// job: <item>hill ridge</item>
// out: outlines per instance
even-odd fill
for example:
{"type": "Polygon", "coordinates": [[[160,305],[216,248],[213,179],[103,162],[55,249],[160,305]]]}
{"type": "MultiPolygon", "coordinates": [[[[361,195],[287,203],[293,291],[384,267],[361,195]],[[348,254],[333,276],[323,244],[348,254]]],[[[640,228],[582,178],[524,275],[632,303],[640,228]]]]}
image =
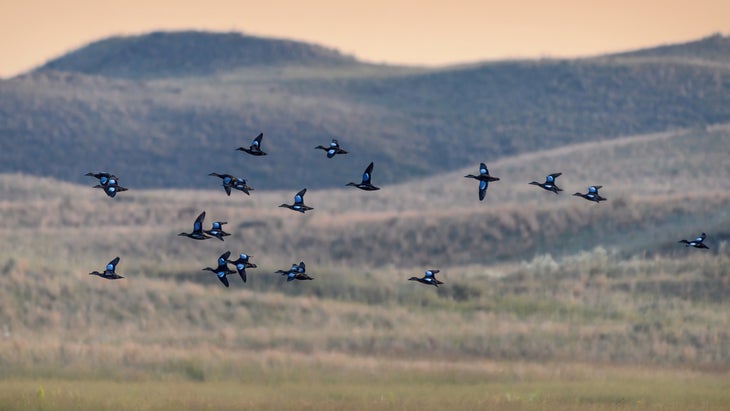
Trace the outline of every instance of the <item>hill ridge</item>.
{"type": "Polygon", "coordinates": [[[126,78],[148,78],[210,75],[242,68],[255,66],[300,65],[326,65],[331,66],[359,64],[354,57],[342,55],[339,51],[318,45],[291,40],[248,35],[236,32],[190,31],[156,31],[144,34],[125,36],[114,36],[95,41],[47,62],[33,71],[44,71],[48,70],[67,71],[126,78]]]}

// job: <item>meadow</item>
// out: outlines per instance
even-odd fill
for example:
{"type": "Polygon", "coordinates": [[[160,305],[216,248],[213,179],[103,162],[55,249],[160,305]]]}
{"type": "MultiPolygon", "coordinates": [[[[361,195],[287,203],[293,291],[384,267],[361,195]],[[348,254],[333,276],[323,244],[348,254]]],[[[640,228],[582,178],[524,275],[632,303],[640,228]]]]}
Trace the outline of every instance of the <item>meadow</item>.
{"type": "Polygon", "coordinates": [[[515,410],[548,409],[585,410],[622,409],[727,409],[730,405],[730,339],[728,293],[730,289],[730,185],[730,165],[725,160],[730,127],[719,125],[558,148],[489,162],[490,171],[503,179],[491,185],[485,203],[477,202],[475,184],[462,176],[476,170],[477,164],[451,174],[409,181],[371,193],[342,189],[308,191],[305,201],[316,209],[304,216],[276,207],[294,192],[255,190],[250,197],[235,192],[228,198],[213,177],[208,190],[130,190],[111,200],[97,190],[52,179],[13,174],[0,176],[0,409],[434,409],[438,408],[515,410]],[[201,271],[226,250],[251,253],[258,268],[249,270],[248,284],[231,275],[231,288],[224,289],[212,274],[201,271]],[[191,229],[193,218],[204,209],[210,220],[229,221],[227,241],[196,242],[175,235],[191,229]],[[272,272],[304,259],[314,281],[288,284],[272,272]],[[556,170],[564,173],[557,183],[567,190],[560,197],[526,184],[556,170]],[[602,192],[610,201],[596,206],[569,195],[589,184],[604,184],[602,192]],[[118,255],[123,257],[117,271],[127,278],[111,282],[87,275],[118,255]],[[445,284],[437,289],[405,280],[437,267],[445,284]],[[676,240],[693,236],[707,230],[710,251],[687,249],[676,240]]]}

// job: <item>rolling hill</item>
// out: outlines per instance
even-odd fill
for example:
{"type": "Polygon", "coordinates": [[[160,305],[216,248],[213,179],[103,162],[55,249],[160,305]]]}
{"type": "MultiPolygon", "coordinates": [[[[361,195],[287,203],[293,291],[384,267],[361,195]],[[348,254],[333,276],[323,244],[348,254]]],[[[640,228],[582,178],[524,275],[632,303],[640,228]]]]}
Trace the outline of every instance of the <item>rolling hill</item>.
{"type": "Polygon", "coordinates": [[[216,184],[207,174],[214,171],[246,177],[257,190],[337,187],[356,177],[369,161],[375,161],[378,181],[391,184],[460,169],[469,164],[576,143],[606,140],[621,136],[730,122],[730,67],[719,62],[728,38],[713,37],[675,47],[684,50],[697,50],[690,59],[659,53],[647,60],[648,49],[635,56],[564,60],[510,61],[434,69],[369,65],[320,47],[296,42],[255,38],[229,33],[159,33],[102,40],[61,57],[29,73],[0,82],[0,171],[24,173],[80,183],[88,170],[112,170],[121,176],[124,184],[134,188],[210,188],[216,184]],[[259,132],[265,132],[264,147],[271,154],[265,158],[250,158],[233,149],[246,144],[259,132]],[[337,137],[351,155],[329,160],[312,148],[337,137]],[[697,64],[697,57],[710,47],[714,64],[697,64]]]}

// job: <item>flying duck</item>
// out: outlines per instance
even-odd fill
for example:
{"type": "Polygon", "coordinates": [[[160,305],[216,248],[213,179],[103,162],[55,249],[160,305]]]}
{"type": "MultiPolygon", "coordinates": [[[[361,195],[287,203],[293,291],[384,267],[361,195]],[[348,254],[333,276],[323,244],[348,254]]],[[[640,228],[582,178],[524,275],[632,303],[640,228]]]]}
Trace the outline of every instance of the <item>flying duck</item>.
{"type": "Polygon", "coordinates": [[[96,173],[90,172],[85,174],[85,176],[91,176],[99,180],[99,183],[103,185],[108,183],[109,179],[112,178],[116,179],[118,178],[114,175],[106,172],[102,172],[96,173]]]}
{"type": "Polygon", "coordinates": [[[353,186],[366,191],[373,191],[381,189],[371,184],[372,173],[374,165],[372,161],[363,174],[362,178],[362,182],[358,184],[353,182],[348,183],[346,186],[353,186]]]}
{"type": "Polygon", "coordinates": [[[94,186],[93,188],[102,188],[108,196],[114,198],[118,192],[127,191],[127,188],[120,186],[118,182],[118,177],[112,174],[104,172],[94,173],[89,172],[85,175],[94,177],[98,179],[100,184],[94,186]]]}
{"type": "Polygon", "coordinates": [[[595,186],[588,186],[588,193],[584,194],[577,192],[572,195],[578,196],[590,201],[594,201],[598,204],[602,201],[606,201],[607,199],[601,196],[598,192],[598,190],[603,187],[600,185],[595,186]]]}
{"type": "Polygon", "coordinates": [[[203,240],[211,238],[203,232],[202,225],[205,218],[206,213],[204,210],[196,219],[193,226],[193,231],[190,233],[179,233],[178,236],[185,236],[197,240],[203,240]]]}
{"type": "Polygon", "coordinates": [[[558,177],[562,175],[562,173],[555,173],[545,176],[545,183],[540,183],[536,181],[530,182],[531,185],[536,185],[548,191],[553,191],[557,196],[562,189],[557,186],[555,181],[558,177]]]}
{"type": "Polygon", "coordinates": [[[250,195],[249,191],[254,189],[247,185],[246,179],[241,179],[231,175],[227,174],[210,173],[209,176],[214,176],[218,177],[222,179],[222,185],[227,194],[229,197],[231,193],[231,189],[235,189],[243,192],[248,195],[250,195]]]}
{"type": "Polygon", "coordinates": [[[686,247],[691,247],[703,249],[710,249],[704,243],[704,241],[706,237],[706,233],[703,232],[700,236],[696,237],[694,240],[690,241],[684,239],[679,241],[679,243],[682,243],[686,245],[686,247]]]}
{"type": "Polygon", "coordinates": [[[306,213],[304,212],[314,209],[304,204],[304,196],[307,190],[306,187],[300,191],[294,196],[294,202],[292,205],[286,204],[282,204],[278,207],[284,207],[302,213],[306,213]]]}
{"type": "Polygon", "coordinates": [[[217,238],[222,241],[224,241],[223,237],[228,236],[232,235],[231,234],[226,232],[222,229],[222,225],[227,224],[227,222],[224,222],[216,221],[212,223],[212,227],[210,230],[204,231],[204,233],[216,238],[217,238]]]}
{"type": "Polygon", "coordinates": [[[124,277],[115,273],[115,269],[120,260],[120,257],[116,257],[106,265],[104,272],[93,271],[88,275],[95,275],[106,279],[113,280],[124,278],[124,277]]]}
{"type": "Polygon", "coordinates": [[[489,172],[485,163],[480,163],[479,175],[477,176],[470,174],[465,176],[465,178],[471,178],[475,179],[479,181],[479,198],[481,202],[485,197],[489,182],[501,180],[499,178],[490,176],[489,172]]]}
{"type": "Polygon", "coordinates": [[[215,269],[208,267],[201,270],[206,271],[210,271],[216,274],[219,279],[225,286],[225,287],[229,287],[229,282],[226,276],[229,274],[235,273],[236,271],[231,270],[228,266],[227,260],[230,255],[230,251],[227,251],[218,257],[218,265],[215,269]]]}
{"type": "Polygon", "coordinates": [[[339,144],[337,140],[336,139],[332,139],[332,141],[327,148],[321,145],[319,145],[314,149],[320,149],[325,151],[328,158],[332,158],[336,155],[339,154],[347,154],[347,151],[341,149],[339,144]]]}
{"type": "Polygon", "coordinates": [[[409,278],[409,281],[417,281],[424,284],[431,285],[438,287],[438,285],[443,283],[435,278],[435,274],[440,272],[440,270],[432,269],[430,270],[426,270],[422,278],[417,277],[413,277],[409,278]]]}
{"type": "Polygon", "coordinates": [[[250,148],[246,149],[247,148],[241,147],[237,148],[236,150],[245,152],[251,155],[258,156],[263,156],[268,154],[261,150],[261,141],[263,137],[263,133],[261,133],[251,142],[250,148]]]}
{"type": "Polygon", "coordinates": [[[247,275],[245,270],[248,268],[257,268],[256,264],[250,263],[249,260],[252,256],[242,253],[241,252],[238,259],[234,261],[228,259],[227,262],[235,265],[238,272],[244,283],[247,281],[247,275]]]}
{"type": "Polygon", "coordinates": [[[287,277],[287,282],[295,280],[313,280],[313,278],[306,274],[306,264],[302,261],[298,264],[292,264],[291,268],[287,271],[283,270],[278,270],[275,272],[287,277]]]}

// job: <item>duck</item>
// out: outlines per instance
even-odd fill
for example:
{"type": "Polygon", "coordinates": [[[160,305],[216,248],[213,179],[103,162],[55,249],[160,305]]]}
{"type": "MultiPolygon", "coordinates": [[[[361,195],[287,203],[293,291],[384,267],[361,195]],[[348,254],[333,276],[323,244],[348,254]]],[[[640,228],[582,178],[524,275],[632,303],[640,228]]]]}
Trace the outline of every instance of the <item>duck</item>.
{"type": "Polygon", "coordinates": [[[298,264],[292,264],[289,270],[278,270],[275,272],[287,277],[287,282],[295,280],[313,280],[314,278],[306,274],[306,264],[302,261],[298,264]]]}
{"type": "Polygon", "coordinates": [[[371,181],[374,164],[372,161],[368,166],[363,174],[361,183],[357,183],[351,182],[345,185],[348,186],[353,186],[366,191],[373,191],[381,189],[373,185],[372,185],[371,181]]]}
{"type": "Polygon", "coordinates": [[[709,247],[704,244],[704,241],[707,235],[703,232],[700,236],[696,237],[694,240],[690,241],[683,239],[677,242],[687,245],[685,246],[687,247],[692,247],[702,249],[709,249],[709,247]]]}
{"type": "Polygon", "coordinates": [[[408,279],[410,281],[417,281],[424,284],[431,285],[438,287],[439,284],[445,284],[434,277],[438,272],[439,274],[440,270],[434,269],[430,269],[425,271],[424,276],[421,278],[413,276],[408,279]]]}
{"type": "Polygon", "coordinates": [[[238,259],[234,261],[228,259],[227,262],[233,264],[236,268],[240,276],[245,284],[247,280],[246,268],[256,268],[257,265],[249,262],[249,260],[252,256],[244,253],[240,253],[238,259]]]}
{"type": "Polygon", "coordinates": [[[93,271],[88,275],[95,275],[105,279],[112,280],[121,279],[126,277],[116,274],[115,269],[121,258],[117,256],[117,257],[110,261],[106,266],[104,272],[93,271]]]}
{"type": "Polygon", "coordinates": [[[204,233],[213,237],[217,238],[222,241],[224,241],[223,237],[232,235],[226,232],[222,229],[222,225],[227,224],[227,222],[216,221],[212,223],[212,227],[210,230],[204,231],[204,233]]]}
{"type": "Polygon", "coordinates": [[[319,145],[314,149],[320,149],[325,151],[328,158],[332,158],[338,154],[347,154],[347,151],[341,149],[339,144],[337,140],[333,138],[331,142],[328,147],[323,146],[319,145]]]}
{"type": "Polygon", "coordinates": [[[106,184],[109,180],[111,178],[117,179],[118,178],[114,175],[110,173],[105,172],[101,172],[97,173],[90,172],[85,174],[85,176],[91,176],[99,180],[99,183],[103,185],[106,184]]]}
{"type": "Polygon", "coordinates": [[[286,204],[281,204],[279,207],[289,208],[290,209],[301,213],[305,213],[306,211],[313,210],[313,208],[308,206],[304,204],[304,196],[307,190],[306,188],[303,189],[294,195],[294,202],[292,205],[286,204]]]}
{"type": "Polygon", "coordinates": [[[607,199],[601,196],[598,192],[598,190],[603,187],[601,185],[597,185],[588,187],[588,193],[584,194],[577,192],[572,195],[578,196],[590,201],[596,202],[597,204],[602,201],[606,201],[607,199]]]}
{"type": "Polygon", "coordinates": [[[210,173],[209,176],[214,176],[218,177],[222,179],[222,185],[228,196],[231,194],[231,189],[235,189],[243,192],[248,195],[250,195],[249,191],[255,190],[252,187],[248,186],[245,179],[238,178],[229,174],[210,173]]]}
{"type": "Polygon", "coordinates": [[[235,150],[239,151],[243,151],[251,155],[256,156],[263,156],[268,154],[261,150],[261,142],[263,137],[263,133],[261,133],[255,138],[254,138],[249,148],[240,147],[235,150]]]}
{"type": "Polygon", "coordinates": [[[483,202],[488,186],[489,182],[495,181],[499,181],[500,179],[496,177],[491,176],[485,163],[480,163],[479,175],[474,175],[470,174],[465,176],[465,178],[471,178],[475,179],[479,181],[479,200],[483,202]]]}
{"type": "Polygon", "coordinates": [[[193,231],[190,233],[179,233],[178,236],[185,236],[197,240],[205,240],[211,238],[203,232],[202,225],[205,218],[206,213],[204,210],[196,219],[193,226],[193,231]]]}
{"type": "Polygon", "coordinates": [[[227,260],[230,255],[230,251],[227,251],[218,257],[218,265],[215,269],[208,267],[201,269],[204,271],[210,271],[216,274],[218,278],[225,286],[225,287],[229,287],[229,282],[226,276],[230,274],[237,272],[232,270],[228,266],[228,262],[227,260]]]}
{"type": "Polygon", "coordinates": [[[529,184],[538,186],[548,191],[554,192],[557,196],[562,189],[557,186],[555,181],[558,177],[562,175],[562,173],[556,173],[550,174],[545,177],[545,182],[541,183],[534,181],[530,182],[529,184]]]}
{"type": "Polygon", "coordinates": [[[102,188],[109,197],[114,198],[118,192],[128,191],[128,189],[119,185],[118,178],[113,174],[105,172],[94,173],[90,172],[85,175],[94,177],[98,179],[100,184],[93,186],[93,188],[102,188]]]}

